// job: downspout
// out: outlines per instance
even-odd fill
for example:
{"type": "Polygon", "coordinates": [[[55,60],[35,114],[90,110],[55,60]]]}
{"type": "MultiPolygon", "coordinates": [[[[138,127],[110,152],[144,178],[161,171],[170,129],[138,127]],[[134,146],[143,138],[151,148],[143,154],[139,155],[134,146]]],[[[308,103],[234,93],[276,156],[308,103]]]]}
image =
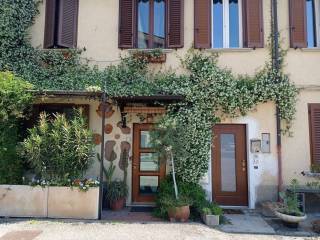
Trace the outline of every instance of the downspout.
{"type": "MultiPolygon", "coordinates": [[[[272,2],[272,28],[273,42],[272,47],[273,45],[272,52],[272,68],[276,73],[275,83],[279,81],[278,74],[280,70],[279,47],[279,40],[278,21],[277,0],[271,0],[272,2]]],[[[281,127],[281,123],[280,110],[278,106],[278,103],[276,103],[276,125],[277,143],[277,147],[278,169],[278,192],[281,192],[283,183],[282,176],[282,148],[281,127]]]]}
{"type": "Polygon", "coordinates": [[[98,219],[100,220],[102,219],[102,215],[103,197],[103,175],[104,163],[105,139],[104,129],[105,123],[106,102],[106,92],[107,91],[103,90],[101,98],[101,115],[102,119],[101,126],[101,150],[100,155],[101,153],[100,169],[99,184],[100,182],[99,189],[99,194],[98,213],[98,219]]]}

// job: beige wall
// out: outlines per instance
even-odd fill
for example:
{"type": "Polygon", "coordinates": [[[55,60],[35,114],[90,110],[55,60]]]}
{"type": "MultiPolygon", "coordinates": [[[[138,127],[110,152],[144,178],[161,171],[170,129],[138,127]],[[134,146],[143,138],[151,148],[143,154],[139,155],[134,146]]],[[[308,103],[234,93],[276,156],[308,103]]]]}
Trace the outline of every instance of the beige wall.
{"type": "MultiPolygon", "coordinates": [[[[83,57],[92,60],[90,64],[95,64],[102,67],[110,64],[114,64],[118,63],[120,59],[120,55],[127,54],[128,50],[122,50],[118,49],[118,13],[119,11],[118,0],[80,0],[78,32],[78,48],[86,48],[86,52],[83,53],[83,57]]],[[[233,50],[220,52],[221,56],[219,62],[222,66],[230,68],[237,74],[252,74],[262,67],[267,59],[268,53],[268,49],[243,49],[241,50],[233,50]]],[[[193,17],[193,0],[185,0],[184,48],[176,50],[169,50],[165,67],[179,70],[180,62],[177,56],[184,56],[189,48],[193,45],[194,28],[193,17]]],[[[45,0],[40,6],[40,14],[36,19],[35,23],[31,30],[32,44],[38,47],[42,47],[43,43],[44,27],[44,12],[45,0]]],[[[267,42],[270,31],[270,1],[264,0],[264,16],[265,42],[267,42]]]]}
{"type": "MultiPolygon", "coordinates": [[[[301,90],[297,107],[297,116],[293,126],[294,138],[283,137],[283,177],[286,184],[294,177],[300,179],[305,182],[309,180],[301,177],[300,171],[308,169],[310,164],[309,133],[307,103],[320,103],[320,92],[312,88],[320,83],[320,49],[311,49],[289,49],[285,61],[284,71],[289,74],[291,80],[296,83],[298,87],[304,86],[309,90],[301,90]]],[[[78,47],[88,49],[83,54],[84,58],[90,59],[92,65],[96,64],[102,67],[111,64],[118,64],[120,55],[127,54],[127,50],[119,50],[117,46],[118,42],[118,0],[80,0],[78,39],[78,47]]],[[[274,105],[270,103],[258,106],[257,110],[246,117],[231,121],[248,124],[248,129],[252,132],[250,136],[260,137],[262,131],[270,132],[272,140],[272,154],[259,156],[261,166],[258,171],[250,170],[250,194],[254,195],[251,201],[255,202],[264,191],[261,185],[268,185],[273,189],[277,181],[277,165],[275,125],[275,112],[274,105]]],[[[220,50],[219,66],[230,68],[236,74],[253,74],[264,66],[269,59],[269,50],[267,46],[263,49],[220,50]]],[[[164,68],[174,68],[178,72],[182,70],[177,56],[183,56],[193,44],[193,0],[185,0],[185,40],[183,49],[169,51],[164,68]]],[[[279,27],[283,48],[287,49],[289,45],[289,33],[288,0],[279,0],[279,27]]],[[[32,45],[42,48],[44,24],[44,2],[40,7],[40,14],[31,30],[32,45]]],[[[270,33],[270,0],[263,0],[264,8],[264,35],[266,44],[270,33]]],[[[91,102],[90,119],[90,126],[95,132],[100,132],[100,119],[96,115],[97,102],[91,102]]],[[[117,110],[111,121],[115,124],[120,120],[120,114],[117,110]]],[[[97,161],[88,174],[94,175],[98,165],[97,161]]],[[[122,136],[121,139],[131,142],[131,136],[122,136]]],[[[117,175],[122,176],[118,168],[117,175]]],[[[127,179],[131,179],[130,171],[127,179]]],[[[253,155],[248,160],[253,161],[253,155]]],[[[100,151],[98,145],[96,150],[100,151]]],[[[85,102],[84,99],[78,102],[85,102]]],[[[117,142],[118,151],[119,146],[117,142]]]]}

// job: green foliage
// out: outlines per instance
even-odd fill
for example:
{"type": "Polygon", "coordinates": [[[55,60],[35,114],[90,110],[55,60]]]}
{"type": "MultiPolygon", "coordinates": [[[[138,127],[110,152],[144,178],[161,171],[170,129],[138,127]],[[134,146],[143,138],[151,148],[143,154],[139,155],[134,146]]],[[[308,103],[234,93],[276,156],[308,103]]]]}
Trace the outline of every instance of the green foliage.
{"type": "Polygon", "coordinates": [[[159,191],[156,198],[156,204],[157,208],[155,213],[158,217],[167,218],[167,212],[170,207],[175,207],[189,205],[191,206],[191,217],[195,218],[199,216],[199,210],[201,205],[202,207],[206,201],[207,203],[205,192],[201,186],[197,183],[189,183],[183,182],[178,180],[179,197],[178,201],[175,197],[173,183],[171,176],[168,176],[164,179],[160,183],[159,191]]]}
{"type": "Polygon", "coordinates": [[[310,168],[310,169],[312,173],[320,173],[320,164],[316,163],[317,164],[312,164],[310,168]]]}
{"type": "Polygon", "coordinates": [[[282,213],[295,216],[303,216],[304,214],[300,211],[299,206],[298,198],[297,195],[297,191],[296,191],[299,185],[297,180],[295,179],[294,178],[291,182],[290,186],[286,191],[282,192],[279,193],[280,197],[283,201],[283,206],[280,210],[282,213]]]}
{"type": "Polygon", "coordinates": [[[41,179],[49,181],[64,181],[68,179],[75,179],[83,176],[84,173],[89,167],[92,162],[93,150],[92,132],[87,128],[85,119],[82,115],[81,109],[76,112],[75,116],[72,120],[68,121],[64,115],[59,114],[55,115],[53,120],[50,120],[48,116],[45,113],[41,115],[38,125],[31,129],[29,129],[29,135],[24,141],[22,155],[29,161],[35,172],[41,179]]]}
{"type": "MultiPolygon", "coordinates": [[[[284,132],[288,132],[295,115],[295,105],[298,93],[296,88],[289,80],[288,76],[279,71],[274,70],[269,62],[264,69],[253,76],[234,76],[230,70],[219,67],[217,63],[218,59],[216,55],[207,54],[200,51],[192,50],[181,60],[186,73],[179,75],[172,71],[158,72],[150,71],[146,58],[125,57],[118,65],[112,65],[100,70],[96,67],[91,67],[81,59],[81,50],[41,50],[31,47],[26,33],[37,13],[37,0],[18,0],[13,2],[8,0],[0,0],[0,70],[7,69],[35,85],[36,89],[75,90],[82,90],[103,89],[105,79],[108,96],[124,96],[165,94],[170,95],[175,95],[179,94],[185,96],[185,101],[168,107],[168,114],[161,120],[160,125],[166,122],[175,124],[175,130],[168,135],[168,139],[176,139],[175,144],[172,144],[177,174],[183,182],[197,182],[207,172],[211,145],[213,125],[219,122],[222,116],[234,117],[244,115],[261,103],[272,101],[279,107],[281,118],[283,122],[282,128],[284,132]]],[[[283,62],[284,51],[280,51],[280,66],[283,62]]],[[[157,57],[160,53],[157,49],[153,54],[157,57]]],[[[274,47],[271,43],[272,53],[274,47]]]]}
{"type": "Polygon", "coordinates": [[[209,215],[217,215],[222,216],[223,214],[223,210],[218,204],[214,203],[207,202],[201,209],[202,210],[200,210],[202,214],[209,215]]]}
{"type": "Polygon", "coordinates": [[[25,117],[24,113],[32,100],[32,95],[26,92],[33,87],[26,82],[16,77],[12,74],[8,72],[0,72],[0,184],[14,184],[21,183],[22,179],[22,164],[21,160],[17,154],[17,145],[20,140],[20,129],[19,120],[25,117]]]}
{"type": "Polygon", "coordinates": [[[112,181],[108,186],[107,192],[106,196],[109,201],[112,202],[120,199],[125,198],[128,196],[128,188],[126,184],[122,181],[112,181]]]}

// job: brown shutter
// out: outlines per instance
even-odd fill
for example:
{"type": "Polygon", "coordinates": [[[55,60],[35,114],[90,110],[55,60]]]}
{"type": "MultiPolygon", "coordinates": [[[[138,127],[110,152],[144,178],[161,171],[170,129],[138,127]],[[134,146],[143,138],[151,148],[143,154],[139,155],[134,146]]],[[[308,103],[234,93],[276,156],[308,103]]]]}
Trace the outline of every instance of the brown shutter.
{"type": "Polygon", "coordinates": [[[212,0],[194,0],[194,34],[195,48],[211,48],[211,4],[212,0]]]}
{"type": "Polygon", "coordinates": [[[307,47],[307,41],[306,20],[306,7],[305,0],[289,0],[289,11],[290,33],[290,47],[295,48],[303,48],[307,47]]]}
{"type": "Polygon", "coordinates": [[[60,0],[59,9],[59,19],[58,32],[57,43],[60,47],[75,48],[77,45],[78,16],[79,4],[79,0],[60,0]]]}
{"type": "Polygon", "coordinates": [[[56,0],[46,0],[45,19],[44,41],[44,48],[51,48],[54,46],[55,28],[55,18],[56,4],[56,0]]]}
{"type": "Polygon", "coordinates": [[[263,20],[263,1],[261,0],[244,0],[244,12],[245,16],[244,29],[244,45],[245,47],[254,48],[263,48],[264,46],[263,20]]]}
{"type": "Polygon", "coordinates": [[[136,20],[135,7],[136,1],[134,0],[119,0],[119,34],[118,47],[123,49],[126,48],[134,48],[134,40],[136,20]]]}
{"type": "Polygon", "coordinates": [[[167,17],[168,21],[167,26],[167,47],[170,48],[182,48],[184,44],[184,0],[168,0],[167,3],[167,17]]]}
{"type": "Polygon", "coordinates": [[[309,104],[309,117],[310,137],[311,157],[312,164],[320,164],[320,104],[309,104]]]}

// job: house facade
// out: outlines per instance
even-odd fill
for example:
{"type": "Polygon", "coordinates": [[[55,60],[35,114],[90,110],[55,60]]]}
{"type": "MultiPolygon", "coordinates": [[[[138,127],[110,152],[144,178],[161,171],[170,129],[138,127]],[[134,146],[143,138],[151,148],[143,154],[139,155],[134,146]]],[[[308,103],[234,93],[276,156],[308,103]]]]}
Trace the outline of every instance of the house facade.
{"type": "MultiPolygon", "coordinates": [[[[32,46],[45,49],[86,48],[81,57],[91,65],[97,65],[100,69],[120,62],[120,57],[131,53],[139,49],[144,52],[154,48],[161,48],[166,56],[166,62],[150,64],[153,69],[171,69],[178,73],[183,72],[179,58],[184,56],[191,47],[199,48],[204,52],[219,53],[218,66],[228,68],[235,74],[245,74],[253,76],[256,72],[262,69],[270,58],[269,53],[268,40],[271,35],[271,0],[93,0],[45,0],[39,6],[40,13],[30,31],[32,46]]],[[[209,198],[225,206],[240,206],[253,208],[262,201],[277,199],[279,185],[288,185],[293,178],[297,178],[302,184],[311,181],[300,173],[309,169],[311,164],[320,162],[320,97],[320,69],[317,65],[320,60],[320,3],[316,0],[280,0],[278,4],[278,24],[282,49],[288,49],[284,65],[284,71],[300,90],[296,116],[292,129],[293,137],[282,136],[282,157],[279,161],[277,141],[276,106],[271,102],[260,104],[245,116],[231,119],[224,119],[212,129],[216,137],[212,139],[212,150],[208,152],[209,168],[201,182],[209,198]]],[[[116,167],[114,178],[123,179],[125,174],[121,158],[128,156],[129,162],[126,173],[129,190],[127,205],[139,205],[152,204],[160,181],[169,170],[170,166],[156,166],[156,157],[149,144],[151,127],[164,112],[162,108],[149,106],[146,102],[138,101],[121,109],[117,105],[109,103],[105,117],[106,123],[103,130],[105,136],[105,147],[104,162],[107,167],[112,160],[116,167]],[[121,121],[125,111],[126,121],[125,127],[121,121]]],[[[99,154],[102,128],[101,122],[102,116],[100,102],[81,96],[48,96],[37,100],[36,104],[38,111],[66,112],[75,105],[84,107],[89,120],[89,126],[95,134],[96,150],[99,154]]],[[[87,176],[95,178],[99,176],[100,163],[96,159],[93,167],[87,172],[87,176]]]]}

